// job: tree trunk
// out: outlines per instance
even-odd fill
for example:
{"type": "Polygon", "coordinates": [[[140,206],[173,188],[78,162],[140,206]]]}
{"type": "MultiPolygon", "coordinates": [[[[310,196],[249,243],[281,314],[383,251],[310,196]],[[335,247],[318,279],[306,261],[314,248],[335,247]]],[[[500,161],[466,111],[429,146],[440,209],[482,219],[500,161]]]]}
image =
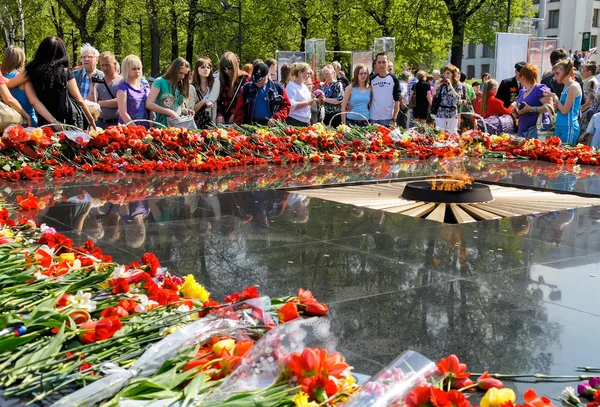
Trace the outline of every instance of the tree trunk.
{"type": "Polygon", "coordinates": [[[193,64],[193,61],[195,61],[194,50],[195,31],[196,25],[196,21],[198,17],[197,12],[198,0],[189,0],[189,10],[187,26],[186,51],[186,60],[193,64]]]}
{"type": "Polygon", "coordinates": [[[22,0],[17,0],[17,8],[18,18],[20,30],[20,39],[21,47],[25,53],[26,50],[25,31],[25,20],[24,11],[23,7],[22,0]]]}
{"type": "MultiPolygon", "coordinates": [[[[116,57],[120,59],[122,55],[122,33],[123,19],[119,17],[115,17],[114,20],[113,45],[113,51],[116,57]]],[[[115,3],[115,16],[121,16],[122,11],[124,6],[124,0],[117,0],[115,3]]]]}
{"type": "Polygon", "coordinates": [[[15,39],[15,28],[13,18],[11,14],[9,9],[5,3],[0,10],[0,23],[3,27],[4,39],[6,46],[14,45],[15,39]]]}
{"type": "Polygon", "coordinates": [[[308,24],[310,20],[311,19],[304,14],[303,14],[300,19],[301,36],[300,41],[301,41],[300,45],[300,49],[301,51],[305,51],[305,40],[307,39],[308,33],[308,24]]]}
{"type": "MultiPolygon", "coordinates": [[[[54,26],[56,30],[56,36],[62,39],[64,39],[64,28],[62,24],[62,20],[60,18],[60,9],[58,9],[53,6],[51,6],[51,13],[52,11],[51,19],[54,26]]],[[[75,63],[75,61],[72,62],[75,63]]]]}
{"type": "Polygon", "coordinates": [[[159,75],[160,71],[160,41],[158,19],[158,12],[156,2],[155,0],[147,0],[147,6],[149,13],[150,30],[151,52],[151,75],[155,77],[159,75]]]}
{"type": "Polygon", "coordinates": [[[460,14],[450,15],[453,28],[452,40],[451,49],[451,56],[450,63],[456,66],[460,70],[462,66],[463,52],[464,41],[466,21],[466,17],[460,14]]]}
{"type": "Polygon", "coordinates": [[[175,0],[172,0],[171,11],[170,9],[171,19],[171,60],[174,60],[179,57],[178,31],[179,27],[178,26],[178,17],[177,12],[175,6],[175,0]]]}
{"type": "Polygon", "coordinates": [[[333,10],[332,17],[332,33],[333,51],[341,51],[340,37],[339,32],[339,22],[341,18],[340,5],[340,0],[332,0],[332,6],[333,10]]]}
{"type": "Polygon", "coordinates": [[[58,5],[64,10],[72,21],[79,32],[82,43],[89,43],[93,45],[97,36],[102,30],[105,24],[106,20],[105,18],[98,18],[96,24],[89,33],[87,26],[87,20],[91,7],[95,4],[98,8],[98,15],[102,16],[106,15],[106,0],[57,0],[58,5]]]}

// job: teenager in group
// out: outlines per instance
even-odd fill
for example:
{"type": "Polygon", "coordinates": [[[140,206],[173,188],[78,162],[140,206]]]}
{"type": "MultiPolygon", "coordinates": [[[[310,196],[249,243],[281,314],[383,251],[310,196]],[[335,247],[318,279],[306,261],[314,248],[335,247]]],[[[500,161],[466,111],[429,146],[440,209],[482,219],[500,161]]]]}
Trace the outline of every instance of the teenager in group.
{"type": "MultiPolygon", "coordinates": [[[[25,53],[19,46],[8,46],[5,51],[0,70],[7,83],[24,70],[25,58],[25,53]]],[[[38,126],[37,116],[33,107],[27,98],[24,83],[19,86],[10,89],[10,93],[20,105],[25,113],[30,117],[31,122],[31,126],[36,127],[38,126]]],[[[1,99],[8,104],[4,97],[1,99]]]]}
{"type": "Polygon", "coordinates": [[[574,64],[572,60],[563,59],[556,63],[553,67],[554,78],[558,84],[563,85],[563,89],[560,98],[555,94],[550,92],[545,92],[544,96],[552,96],[557,107],[555,127],[556,129],[555,134],[564,143],[576,144],[579,141],[580,129],[578,120],[582,96],[582,91],[580,85],[576,82],[574,72],[574,64]]]}
{"type": "Polygon", "coordinates": [[[440,99],[440,103],[436,117],[436,126],[451,133],[457,133],[458,127],[458,108],[463,100],[464,90],[459,80],[460,76],[458,68],[451,64],[444,67],[443,74],[443,79],[439,81],[435,97],[440,99]]]}
{"type": "Polygon", "coordinates": [[[498,85],[497,81],[491,79],[484,83],[482,99],[475,103],[475,112],[485,118],[492,116],[510,115],[512,110],[504,107],[503,101],[495,97],[498,89],[498,85]]]}
{"type": "Polygon", "coordinates": [[[97,124],[98,127],[105,129],[109,126],[118,124],[118,106],[116,97],[117,87],[123,78],[117,72],[117,62],[113,53],[109,51],[105,51],[100,54],[99,60],[102,72],[104,75],[102,79],[97,79],[98,82],[93,83],[87,99],[98,104],[102,108],[97,124]]]}
{"type": "Polygon", "coordinates": [[[372,124],[378,124],[391,127],[396,125],[397,116],[399,111],[401,94],[400,89],[400,80],[393,74],[388,72],[388,56],[384,51],[376,55],[374,62],[374,72],[370,77],[372,97],[370,108],[370,116],[372,124]]]}
{"type": "Polygon", "coordinates": [[[322,69],[323,82],[321,85],[321,90],[323,91],[325,98],[325,124],[335,127],[339,126],[341,123],[341,115],[339,114],[342,110],[341,105],[344,95],[343,85],[335,77],[335,72],[332,66],[327,66],[322,69]]]}
{"type": "MultiPolygon", "coordinates": [[[[518,136],[526,138],[537,138],[537,125],[539,113],[546,112],[545,104],[551,105],[552,101],[552,97],[547,94],[550,90],[547,86],[538,83],[538,67],[532,64],[524,64],[516,75],[521,87],[516,103],[518,110],[519,117],[518,122],[518,136]]],[[[547,117],[544,117],[544,124],[549,124],[547,117]]]]}
{"type": "Polygon", "coordinates": [[[185,101],[189,96],[189,87],[190,65],[184,58],[177,58],[172,63],[165,74],[154,82],[146,102],[147,109],[156,113],[156,121],[168,127],[167,118],[179,118],[181,114],[186,115],[193,112],[185,107],[185,101]]]}
{"type": "Polygon", "coordinates": [[[95,126],[95,122],[81,94],[71,71],[68,52],[62,39],[55,37],[46,37],[40,44],[31,62],[25,67],[26,77],[25,90],[28,98],[37,113],[39,125],[67,123],[79,127],[95,126]],[[73,112],[70,117],[65,116],[68,112],[64,109],[65,100],[63,100],[65,87],[68,94],[81,111],[73,112]]]}
{"type": "MultiPolygon", "coordinates": [[[[149,116],[146,107],[146,103],[149,92],[149,89],[141,84],[142,72],[142,62],[136,55],[129,55],[122,60],[121,68],[123,79],[117,87],[117,98],[119,118],[117,123],[126,124],[136,120],[148,120],[149,116]]],[[[148,128],[148,122],[138,122],[133,125],[141,125],[148,128]]]]}
{"type": "Polygon", "coordinates": [[[212,70],[212,61],[207,57],[200,57],[195,61],[192,79],[192,86],[190,86],[190,92],[195,94],[189,96],[193,104],[190,103],[194,111],[194,119],[196,124],[199,129],[207,128],[213,125],[216,121],[217,111],[216,107],[219,91],[219,79],[214,77],[212,70]]]}
{"type": "Polygon", "coordinates": [[[219,62],[219,74],[220,90],[217,103],[217,124],[233,124],[233,114],[238,98],[241,94],[243,86],[248,82],[249,78],[248,74],[240,70],[237,56],[232,52],[229,51],[224,53],[219,62]]]}
{"type": "Polygon", "coordinates": [[[342,105],[342,111],[347,112],[346,114],[342,115],[342,123],[351,125],[364,127],[368,125],[370,120],[369,105],[371,98],[371,90],[369,74],[367,66],[363,64],[358,64],[354,70],[351,85],[346,88],[342,105]],[[352,109],[351,113],[346,111],[348,104],[352,109]]]}
{"type": "Polygon", "coordinates": [[[286,85],[286,92],[291,104],[291,108],[285,123],[294,126],[298,126],[305,127],[309,125],[311,120],[311,108],[317,101],[312,98],[311,92],[305,82],[310,79],[311,69],[307,63],[294,63],[291,68],[291,75],[294,79],[286,85]]]}

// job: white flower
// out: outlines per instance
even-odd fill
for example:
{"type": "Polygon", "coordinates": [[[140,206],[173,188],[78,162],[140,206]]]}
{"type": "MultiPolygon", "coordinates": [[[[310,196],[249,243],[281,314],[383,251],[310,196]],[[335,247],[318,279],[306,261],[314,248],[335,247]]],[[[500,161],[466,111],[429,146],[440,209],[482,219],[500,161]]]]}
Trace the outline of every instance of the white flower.
{"type": "Polygon", "coordinates": [[[186,304],[182,304],[175,310],[182,313],[185,313],[191,311],[192,308],[188,305],[186,304]]]}
{"type": "Polygon", "coordinates": [[[111,277],[111,279],[122,278],[126,278],[130,276],[132,274],[126,270],[125,266],[121,265],[120,266],[115,268],[111,277]]]}
{"type": "Polygon", "coordinates": [[[568,387],[567,387],[563,390],[562,395],[563,399],[568,403],[573,404],[577,404],[581,403],[581,401],[575,394],[574,388],[570,386],[568,387]]]}
{"type": "Polygon", "coordinates": [[[143,294],[139,294],[134,298],[138,301],[138,305],[137,305],[134,310],[139,313],[146,312],[150,306],[157,305],[158,305],[158,302],[151,300],[149,300],[147,295],[143,294]]]}
{"type": "Polygon", "coordinates": [[[75,271],[81,269],[82,265],[81,266],[81,262],[79,259],[75,259],[73,263],[69,268],[69,272],[75,271]]]}
{"type": "Polygon", "coordinates": [[[68,299],[69,303],[74,308],[83,310],[89,312],[93,312],[96,308],[96,302],[91,300],[91,293],[78,290],[76,294],[68,299]]]}
{"type": "Polygon", "coordinates": [[[34,277],[38,280],[48,279],[50,277],[47,277],[49,276],[42,274],[39,270],[34,273],[34,277]]]}

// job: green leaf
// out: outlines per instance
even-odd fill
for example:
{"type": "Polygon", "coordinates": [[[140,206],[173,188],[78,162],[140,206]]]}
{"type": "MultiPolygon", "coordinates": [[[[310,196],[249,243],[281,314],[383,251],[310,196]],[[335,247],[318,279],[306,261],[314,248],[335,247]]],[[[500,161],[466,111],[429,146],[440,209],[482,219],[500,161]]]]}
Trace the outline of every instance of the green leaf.
{"type": "Polygon", "coordinates": [[[17,315],[10,313],[6,314],[0,315],[0,330],[2,330],[10,326],[23,324],[23,320],[17,315]]]}
{"type": "Polygon", "coordinates": [[[19,359],[15,365],[16,368],[27,366],[33,364],[37,362],[46,360],[56,353],[58,353],[61,348],[66,337],[65,332],[65,328],[66,324],[63,323],[58,333],[50,340],[46,346],[34,353],[26,355],[23,358],[19,359]]]}
{"type": "Polygon", "coordinates": [[[205,382],[205,373],[202,373],[196,376],[195,376],[193,380],[189,383],[187,387],[185,387],[184,392],[185,398],[183,402],[182,407],[186,407],[191,400],[198,395],[205,382]]]}
{"type": "Polygon", "coordinates": [[[11,352],[23,345],[35,339],[39,336],[39,332],[34,332],[24,335],[20,336],[16,336],[12,335],[4,339],[0,340],[0,353],[11,352]]]}

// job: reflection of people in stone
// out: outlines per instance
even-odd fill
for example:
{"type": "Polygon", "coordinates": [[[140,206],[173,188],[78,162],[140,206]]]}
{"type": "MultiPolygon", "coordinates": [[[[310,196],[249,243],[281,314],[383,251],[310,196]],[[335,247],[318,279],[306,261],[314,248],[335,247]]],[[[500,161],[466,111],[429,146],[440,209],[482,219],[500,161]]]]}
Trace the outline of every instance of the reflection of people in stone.
{"type": "Polygon", "coordinates": [[[287,205],[285,209],[285,213],[286,215],[292,223],[306,223],[309,218],[309,206],[311,198],[307,196],[293,193],[291,195],[290,193],[287,201],[287,205]]]}
{"type": "Polygon", "coordinates": [[[119,209],[121,220],[126,226],[124,229],[125,231],[125,240],[128,245],[133,248],[138,248],[142,246],[146,237],[146,226],[144,220],[150,213],[150,210],[147,202],[144,200],[142,201],[137,201],[130,203],[127,205],[121,205],[119,209]]]}
{"type": "Polygon", "coordinates": [[[561,242],[563,233],[566,226],[573,222],[574,218],[574,210],[552,212],[539,216],[534,219],[535,225],[533,232],[533,237],[541,240],[559,245],[561,242]]]}

